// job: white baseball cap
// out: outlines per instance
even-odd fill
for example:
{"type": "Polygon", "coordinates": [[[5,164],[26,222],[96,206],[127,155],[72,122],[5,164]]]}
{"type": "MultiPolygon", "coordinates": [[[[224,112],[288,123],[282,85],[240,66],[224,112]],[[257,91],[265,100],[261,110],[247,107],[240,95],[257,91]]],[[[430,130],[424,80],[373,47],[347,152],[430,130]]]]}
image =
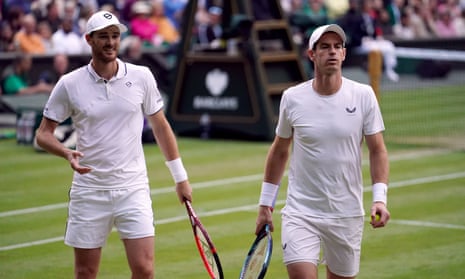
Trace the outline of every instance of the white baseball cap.
{"type": "Polygon", "coordinates": [[[95,13],[91,16],[87,22],[86,29],[86,33],[87,35],[95,31],[97,31],[106,28],[106,27],[114,25],[118,27],[121,33],[123,33],[127,31],[128,30],[126,26],[119,21],[117,17],[113,14],[107,11],[100,11],[95,13]]]}
{"type": "Polygon", "coordinates": [[[322,35],[328,32],[334,32],[339,35],[342,40],[344,45],[345,45],[346,41],[346,36],[344,31],[339,25],[335,24],[328,24],[330,25],[325,25],[321,26],[314,30],[310,38],[309,43],[309,49],[313,49],[318,40],[320,39],[322,35]]]}

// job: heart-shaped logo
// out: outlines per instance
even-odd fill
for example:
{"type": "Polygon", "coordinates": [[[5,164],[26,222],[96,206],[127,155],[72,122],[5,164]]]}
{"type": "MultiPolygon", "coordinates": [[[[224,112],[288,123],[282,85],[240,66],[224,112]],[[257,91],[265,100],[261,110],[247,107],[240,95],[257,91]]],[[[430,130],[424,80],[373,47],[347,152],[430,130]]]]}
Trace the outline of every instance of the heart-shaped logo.
{"type": "Polygon", "coordinates": [[[220,96],[224,91],[228,85],[229,81],[229,77],[227,73],[218,69],[215,69],[206,74],[206,86],[212,96],[220,96]]]}

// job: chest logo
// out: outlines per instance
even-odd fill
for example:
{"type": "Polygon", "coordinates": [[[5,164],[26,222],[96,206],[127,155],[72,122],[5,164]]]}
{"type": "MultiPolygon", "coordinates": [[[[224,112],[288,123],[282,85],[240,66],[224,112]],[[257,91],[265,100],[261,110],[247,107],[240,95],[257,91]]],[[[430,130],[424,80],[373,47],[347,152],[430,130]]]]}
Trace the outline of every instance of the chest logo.
{"type": "Polygon", "coordinates": [[[349,113],[354,113],[356,111],[356,107],[351,108],[347,107],[344,109],[349,113]]]}

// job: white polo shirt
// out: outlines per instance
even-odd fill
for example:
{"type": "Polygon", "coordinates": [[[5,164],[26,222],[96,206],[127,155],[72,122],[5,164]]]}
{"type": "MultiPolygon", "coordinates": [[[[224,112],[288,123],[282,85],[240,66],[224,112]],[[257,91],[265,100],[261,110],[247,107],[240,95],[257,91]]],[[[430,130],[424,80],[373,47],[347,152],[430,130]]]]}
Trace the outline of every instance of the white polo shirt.
{"type": "Polygon", "coordinates": [[[293,144],[289,167],[287,201],[282,213],[303,214],[314,217],[333,218],[363,216],[363,191],[361,163],[362,157],[361,146],[364,135],[371,135],[385,130],[381,113],[372,87],[343,78],[341,89],[335,94],[328,96],[324,96],[315,92],[312,87],[312,80],[300,84],[285,91],[281,99],[279,119],[276,130],[276,134],[281,137],[286,138],[293,136],[293,144]]]}
{"type": "Polygon", "coordinates": [[[146,167],[141,138],[144,116],[154,114],[163,108],[163,101],[153,75],[147,67],[125,63],[118,59],[118,74],[107,82],[98,75],[90,64],[75,70],[63,76],[53,90],[44,110],[45,117],[58,122],[62,122],[70,116],[78,136],[76,148],[84,154],[80,161],[81,165],[93,168],[90,173],[82,175],[75,171],[72,186],[88,187],[106,189],[123,188],[148,183],[146,167]]]}

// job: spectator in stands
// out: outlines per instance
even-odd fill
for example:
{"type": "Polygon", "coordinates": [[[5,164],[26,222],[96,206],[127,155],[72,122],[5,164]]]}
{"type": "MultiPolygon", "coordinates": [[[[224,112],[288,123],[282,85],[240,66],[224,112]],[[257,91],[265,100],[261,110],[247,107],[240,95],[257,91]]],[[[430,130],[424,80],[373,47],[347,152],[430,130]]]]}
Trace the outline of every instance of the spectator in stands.
{"type": "Polygon", "coordinates": [[[2,21],[0,24],[0,29],[1,27],[0,34],[0,52],[14,52],[16,49],[14,42],[14,34],[10,24],[8,21],[2,21]]]}
{"type": "Polygon", "coordinates": [[[390,15],[383,2],[383,0],[373,0],[373,6],[375,18],[377,22],[378,28],[380,29],[380,33],[383,37],[387,38],[392,37],[393,33],[393,28],[394,24],[392,24],[390,15]]]}
{"type": "Polygon", "coordinates": [[[165,16],[163,0],[152,0],[152,14],[150,19],[158,28],[158,33],[162,40],[162,43],[166,44],[171,45],[178,43],[180,39],[180,35],[178,31],[169,18],[165,16]]]}
{"type": "Polygon", "coordinates": [[[3,94],[8,95],[28,95],[42,93],[50,93],[53,87],[52,85],[40,80],[36,85],[30,85],[29,81],[27,76],[30,71],[32,67],[32,59],[31,55],[27,54],[26,55],[22,54],[17,56],[11,65],[5,68],[2,74],[1,81],[3,94]]]}
{"type": "Polygon", "coordinates": [[[91,48],[87,43],[84,36],[86,28],[86,24],[91,15],[95,12],[94,11],[91,6],[81,6],[78,10],[78,17],[75,21],[77,25],[77,29],[80,31],[76,32],[81,36],[83,43],[83,54],[91,54],[91,48]]]}
{"type": "Polygon", "coordinates": [[[454,27],[457,32],[457,36],[461,37],[465,37],[465,6],[461,12],[460,16],[454,18],[453,23],[454,27]]]}
{"type": "Polygon", "coordinates": [[[45,49],[45,53],[53,53],[54,51],[54,44],[52,40],[52,34],[53,36],[52,30],[48,21],[44,20],[41,20],[37,25],[37,32],[41,37],[45,49]]]}
{"type": "Polygon", "coordinates": [[[196,16],[195,14],[197,24],[208,24],[210,20],[210,15],[209,10],[211,7],[215,7],[222,8],[223,6],[223,1],[221,0],[199,0],[197,6],[196,16]]]}
{"type": "Polygon", "coordinates": [[[100,7],[98,1],[96,0],[71,0],[77,2],[77,6],[81,8],[81,9],[85,7],[87,9],[88,9],[93,13],[99,10],[100,7]]]}
{"type": "Polygon", "coordinates": [[[55,0],[50,0],[46,5],[45,11],[44,14],[38,14],[36,17],[38,21],[39,22],[44,21],[44,20],[48,22],[50,26],[51,30],[52,33],[56,32],[60,27],[61,23],[61,19],[59,11],[59,7],[57,1],[55,0]]]}
{"type": "Polygon", "coordinates": [[[181,31],[182,23],[182,17],[184,9],[188,2],[188,0],[165,0],[163,1],[166,18],[167,16],[178,31],[181,31]]]}
{"type": "Polygon", "coordinates": [[[82,37],[85,34],[86,24],[87,21],[90,17],[94,11],[93,11],[91,7],[80,7],[78,14],[77,24],[78,24],[79,33],[82,37]]]}
{"type": "Polygon", "coordinates": [[[415,38],[415,30],[410,21],[411,17],[408,9],[404,8],[401,13],[400,22],[399,24],[394,25],[393,30],[394,36],[398,38],[410,40],[415,38]]]}
{"type": "Polygon", "coordinates": [[[350,7],[347,14],[339,19],[338,22],[346,32],[348,36],[348,42],[347,46],[350,51],[367,54],[373,51],[378,51],[382,52],[385,71],[386,76],[392,81],[399,81],[399,76],[394,70],[397,64],[397,58],[395,52],[395,48],[393,43],[383,37],[379,27],[374,17],[373,10],[373,0],[362,0],[363,7],[361,10],[359,6],[358,0],[350,0],[350,7]]]}
{"type": "Polygon", "coordinates": [[[77,55],[83,53],[84,43],[83,38],[73,31],[73,19],[69,18],[64,18],[60,27],[53,35],[52,38],[54,49],[55,52],[60,53],[64,53],[70,55],[77,55]]]}
{"type": "Polygon", "coordinates": [[[428,6],[421,3],[418,4],[413,6],[412,14],[411,12],[410,17],[410,21],[415,33],[415,38],[431,38],[436,37],[436,29],[433,15],[430,10],[428,6]]]}
{"type": "Polygon", "coordinates": [[[9,9],[14,8],[20,9],[24,14],[27,14],[31,12],[31,0],[5,0],[4,3],[4,7],[8,7],[9,9]]]}
{"type": "Polygon", "coordinates": [[[15,34],[22,28],[21,20],[24,14],[24,13],[21,8],[17,7],[9,7],[9,8],[6,12],[5,19],[10,25],[14,35],[15,34]]]}
{"type": "Polygon", "coordinates": [[[55,76],[54,77],[51,81],[52,83],[56,83],[59,79],[60,78],[70,70],[69,57],[65,54],[61,54],[59,53],[54,56],[54,60],[53,63],[55,76]]]}
{"type": "Polygon", "coordinates": [[[443,38],[457,37],[457,32],[453,23],[451,12],[448,6],[444,4],[442,4],[438,6],[437,13],[437,18],[435,22],[435,26],[437,34],[438,37],[443,38]]]}
{"type": "Polygon", "coordinates": [[[139,0],[133,4],[131,8],[130,31],[131,34],[139,37],[145,44],[153,46],[158,46],[162,44],[162,40],[158,33],[158,27],[155,23],[150,20],[150,16],[152,12],[152,8],[148,2],[139,0]]]}
{"type": "Polygon", "coordinates": [[[83,31],[82,33],[79,24],[79,15],[85,11],[85,7],[80,10],[76,7],[76,2],[71,0],[66,0],[63,5],[63,9],[62,18],[65,19],[72,19],[73,23],[73,32],[77,33],[79,35],[83,35],[84,33],[83,31]]]}
{"type": "Polygon", "coordinates": [[[346,47],[350,53],[355,48],[360,46],[362,42],[362,38],[367,35],[365,23],[359,4],[360,0],[349,0],[349,8],[345,14],[336,21],[345,31],[347,35],[346,47]]]}
{"type": "MultiPolygon", "coordinates": [[[[302,7],[301,6],[301,11],[310,18],[315,24],[320,25],[324,25],[329,22],[327,8],[323,0],[306,0],[305,2],[304,0],[302,7]]],[[[313,29],[312,32],[313,34],[313,29]]]]}
{"type": "Polygon", "coordinates": [[[310,36],[317,27],[329,23],[328,12],[323,0],[292,0],[291,10],[289,16],[289,20],[291,25],[297,27],[298,31],[294,34],[301,37],[300,41],[305,41],[304,38],[309,38],[310,36]]]}
{"type": "Polygon", "coordinates": [[[123,39],[121,42],[120,50],[121,54],[123,60],[128,62],[137,64],[141,62],[140,59],[142,58],[143,52],[143,43],[141,39],[137,36],[131,35],[123,39]]]}
{"type": "Polygon", "coordinates": [[[406,6],[405,0],[387,0],[384,6],[387,11],[389,15],[390,20],[390,24],[391,26],[395,26],[396,24],[400,24],[401,13],[402,9],[406,6]]]}
{"type": "Polygon", "coordinates": [[[45,54],[46,50],[42,40],[42,37],[37,33],[36,29],[37,25],[36,20],[33,14],[27,14],[22,17],[21,21],[22,25],[21,30],[15,34],[14,40],[17,47],[17,50],[23,53],[36,54],[45,54]]]}
{"type": "Polygon", "coordinates": [[[465,1],[461,0],[447,0],[443,1],[440,1],[441,5],[442,3],[447,6],[450,12],[450,14],[452,18],[453,19],[461,16],[462,11],[465,7],[465,1]],[[460,1],[462,1],[462,7],[460,1]]]}
{"type": "Polygon", "coordinates": [[[132,13],[131,9],[134,3],[141,0],[127,0],[125,1],[123,6],[119,12],[120,12],[121,21],[129,23],[131,19],[132,15],[132,13]]]}
{"type": "Polygon", "coordinates": [[[217,6],[213,6],[208,9],[208,17],[206,22],[200,22],[197,27],[197,42],[202,46],[208,46],[213,48],[217,48],[221,46],[221,40],[223,32],[222,23],[222,8],[217,6]]]}
{"type": "Polygon", "coordinates": [[[50,84],[55,85],[62,76],[68,72],[69,72],[70,68],[69,59],[67,55],[63,53],[58,53],[54,55],[53,60],[53,69],[51,70],[48,69],[41,73],[39,77],[39,80],[43,81],[50,84]]]}

